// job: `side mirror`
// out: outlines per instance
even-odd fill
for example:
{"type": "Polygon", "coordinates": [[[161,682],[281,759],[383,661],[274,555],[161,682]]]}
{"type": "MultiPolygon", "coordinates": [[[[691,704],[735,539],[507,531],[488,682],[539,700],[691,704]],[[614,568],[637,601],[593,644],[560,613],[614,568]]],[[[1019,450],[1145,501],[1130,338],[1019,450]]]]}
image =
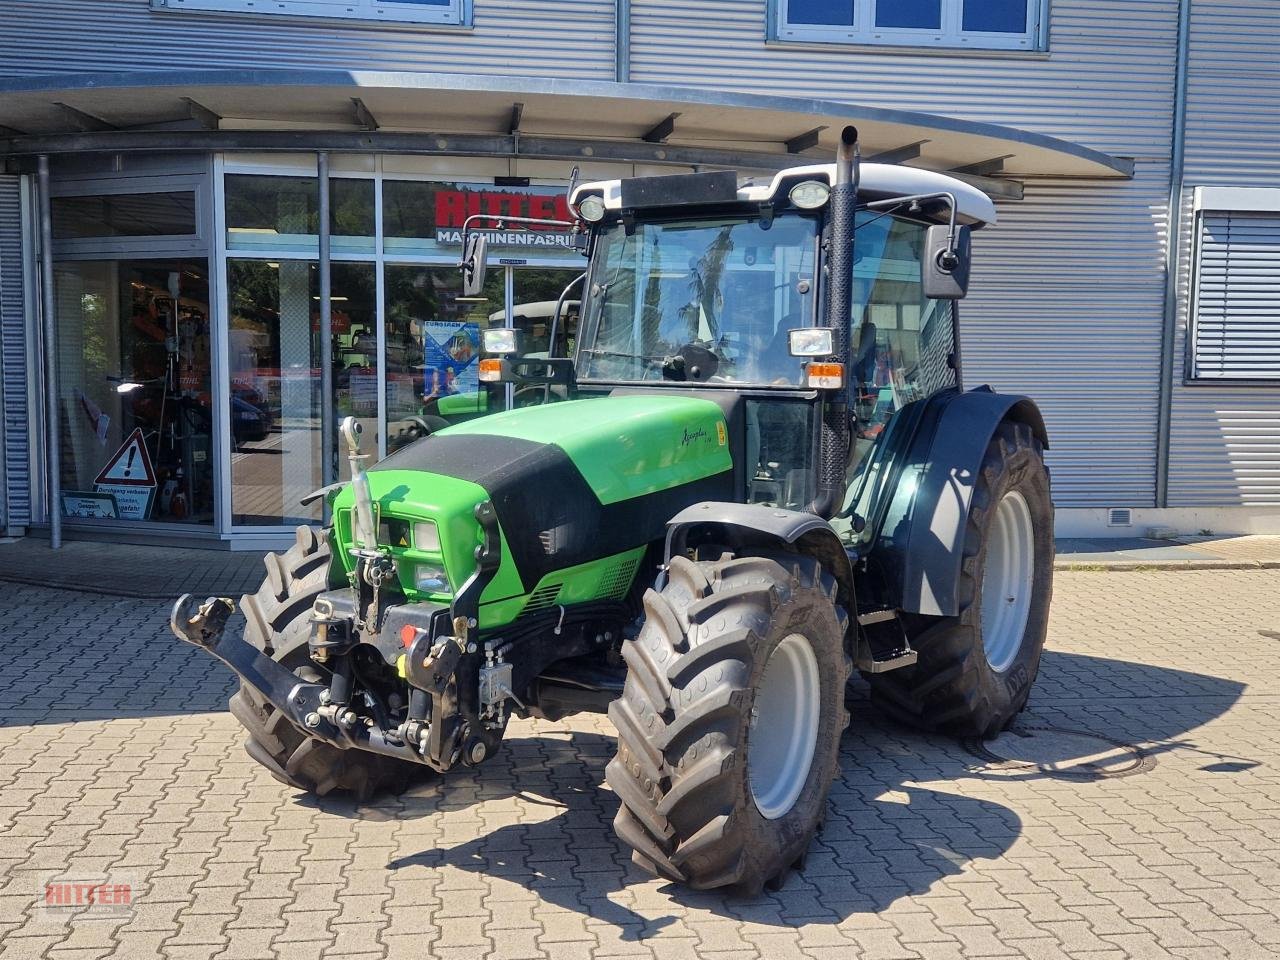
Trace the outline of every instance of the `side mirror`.
{"type": "Polygon", "coordinates": [[[949,242],[949,227],[943,223],[927,227],[923,260],[921,265],[923,293],[928,298],[946,300],[962,299],[966,296],[970,270],[971,254],[970,228],[966,225],[958,225],[955,230],[954,244],[949,242]]]}
{"type": "Polygon", "coordinates": [[[469,234],[460,266],[463,274],[463,297],[477,297],[483,290],[487,265],[487,237],[477,232],[469,234]]]}

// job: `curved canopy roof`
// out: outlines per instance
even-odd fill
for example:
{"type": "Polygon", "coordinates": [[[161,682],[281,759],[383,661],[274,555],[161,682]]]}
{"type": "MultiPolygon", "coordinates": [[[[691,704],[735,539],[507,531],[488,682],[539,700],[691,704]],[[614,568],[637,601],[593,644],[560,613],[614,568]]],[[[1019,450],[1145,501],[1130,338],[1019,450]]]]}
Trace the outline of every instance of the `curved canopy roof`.
{"type": "Polygon", "coordinates": [[[0,80],[0,154],[18,155],[69,150],[198,149],[312,149],[514,155],[778,169],[833,156],[840,128],[851,122],[859,128],[864,158],[950,171],[1005,196],[997,178],[1046,177],[1128,178],[1134,163],[1071,142],[1004,126],[929,114],[813,99],[763,96],[678,87],[540,78],[321,70],[197,70],[49,76],[0,80]]]}

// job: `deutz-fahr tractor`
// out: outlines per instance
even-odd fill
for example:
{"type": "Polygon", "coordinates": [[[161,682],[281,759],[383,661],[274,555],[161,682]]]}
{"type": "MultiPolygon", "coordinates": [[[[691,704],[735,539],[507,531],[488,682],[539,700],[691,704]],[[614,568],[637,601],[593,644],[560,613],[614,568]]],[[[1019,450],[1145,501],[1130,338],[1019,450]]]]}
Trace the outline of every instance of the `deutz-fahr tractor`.
{"type": "MultiPolygon", "coordinates": [[[[758,891],[800,864],[822,819],[837,766],[851,673],[864,677],[871,701],[896,721],[964,737],[994,737],[1025,707],[1041,657],[1051,592],[1053,515],[1043,419],[1031,399],[962,386],[956,302],[967,293],[971,232],[996,221],[991,200],[973,185],[933,171],[858,161],[855,129],[845,128],[834,164],[799,166],[759,180],[718,172],[578,184],[570,188],[571,229],[589,262],[572,295],[581,313],[572,358],[544,350],[522,356],[513,330],[486,330],[479,377],[493,394],[488,415],[442,427],[435,417],[419,439],[370,466],[354,420],[343,423],[352,478],[317,492],[330,525],[299,528],[295,546],[265,558],[267,576],[258,593],[242,598],[243,637],[226,630],[232,600],[180,598],[172,614],[174,633],[224,661],[242,680],[230,709],[247,730],[246,750],[284,784],[318,794],[396,788],[418,770],[480,765],[498,750],[509,719],[606,711],[618,735],[606,779],[621,804],[613,825],[643,869],[691,887],[758,891]]],[[[485,234],[472,218],[462,268],[470,290],[483,281],[485,234]]]]}

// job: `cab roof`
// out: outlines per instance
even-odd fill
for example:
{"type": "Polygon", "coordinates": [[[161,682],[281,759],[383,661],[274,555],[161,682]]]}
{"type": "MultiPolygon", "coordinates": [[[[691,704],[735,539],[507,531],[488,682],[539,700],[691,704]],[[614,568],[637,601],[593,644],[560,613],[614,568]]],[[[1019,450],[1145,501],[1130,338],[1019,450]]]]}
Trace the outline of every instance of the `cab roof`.
{"type": "MultiPolygon", "coordinates": [[[[864,200],[888,199],[893,197],[942,192],[951,193],[956,199],[958,221],[976,228],[997,222],[996,208],[990,197],[977,188],[956,178],[934,171],[892,164],[861,163],[859,195],[864,200]]],[[[833,183],[835,178],[835,163],[793,167],[780,171],[767,181],[759,182],[753,177],[739,182],[737,196],[743,203],[764,203],[777,196],[785,184],[794,184],[797,180],[812,179],[833,183]]],[[[597,194],[604,200],[606,209],[621,209],[621,179],[583,183],[576,187],[570,199],[574,206],[586,194],[597,194]]]]}

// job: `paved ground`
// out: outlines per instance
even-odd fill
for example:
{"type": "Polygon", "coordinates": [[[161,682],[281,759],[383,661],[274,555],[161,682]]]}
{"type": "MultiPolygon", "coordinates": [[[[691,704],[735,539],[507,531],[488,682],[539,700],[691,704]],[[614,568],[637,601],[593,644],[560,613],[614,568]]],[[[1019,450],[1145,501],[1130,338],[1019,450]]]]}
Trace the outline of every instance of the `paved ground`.
{"type": "Polygon", "coordinates": [[[748,902],[689,892],[646,878],[632,867],[608,827],[617,802],[601,782],[613,742],[607,723],[589,716],[561,725],[516,723],[505,751],[478,773],[463,772],[360,807],[343,800],[312,801],[274,782],[241,751],[236,723],[223,711],[230,684],[213,662],[165,638],[163,603],[85,596],[26,586],[4,586],[0,615],[7,680],[0,693],[0,958],[165,957],[666,958],[785,958],[1132,957],[1275,958],[1280,952],[1280,574],[1270,571],[1060,573],[1048,651],[1022,734],[1003,737],[992,749],[1037,760],[1042,767],[982,762],[959,744],[882,724],[858,697],[826,826],[805,870],[779,891],[748,902]],[[102,874],[134,888],[131,914],[95,919],[46,912],[36,901],[52,875],[87,878],[102,874]],[[1040,725],[1093,733],[1148,748],[1141,762],[1100,741],[1036,731],[1040,725]],[[1106,779],[1076,776],[1101,767],[1132,775],[1106,779]]]}
{"type": "Polygon", "coordinates": [[[263,578],[262,552],[237,552],[131,544],[111,544],[79,540],[66,540],[58,551],[51,550],[47,539],[29,537],[15,540],[0,541],[0,581],[60,587],[106,595],[150,599],[172,599],[185,592],[235,596],[256,591],[263,578]]]}

